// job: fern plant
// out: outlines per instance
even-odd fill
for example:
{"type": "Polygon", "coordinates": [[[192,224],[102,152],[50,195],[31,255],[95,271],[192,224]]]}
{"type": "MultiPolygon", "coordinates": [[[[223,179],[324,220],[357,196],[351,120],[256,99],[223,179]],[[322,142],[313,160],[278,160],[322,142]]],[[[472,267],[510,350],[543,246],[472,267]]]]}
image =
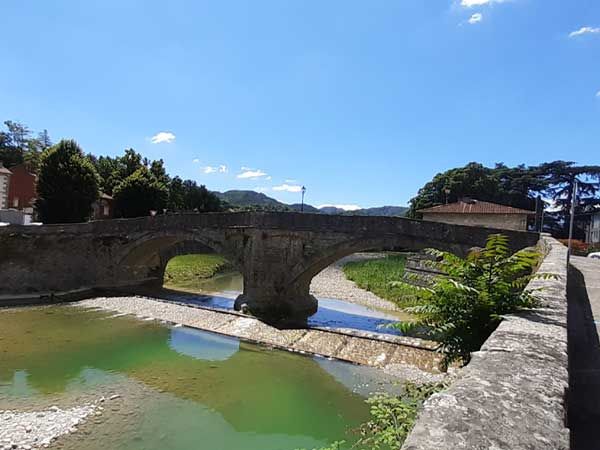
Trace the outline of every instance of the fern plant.
{"type": "MultiPolygon", "coordinates": [[[[415,320],[411,322],[403,322],[397,325],[405,334],[417,334],[440,342],[440,350],[444,352],[446,365],[455,361],[466,363],[470,357],[470,353],[479,349],[505,315],[536,306],[539,301],[536,290],[524,290],[529,281],[534,277],[552,278],[552,274],[532,274],[541,257],[540,253],[527,249],[511,254],[508,238],[500,233],[488,236],[485,248],[473,251],[464,259],[450,253],[432,249],[426,251],[438,260],[427,262],[446,275],[437,277],[430,287],[415,287],[417,300],[416,305],[404,309],[414,315],[415,320]]],[[[394,284],[405,284],[400,281],[394,284]]]]}

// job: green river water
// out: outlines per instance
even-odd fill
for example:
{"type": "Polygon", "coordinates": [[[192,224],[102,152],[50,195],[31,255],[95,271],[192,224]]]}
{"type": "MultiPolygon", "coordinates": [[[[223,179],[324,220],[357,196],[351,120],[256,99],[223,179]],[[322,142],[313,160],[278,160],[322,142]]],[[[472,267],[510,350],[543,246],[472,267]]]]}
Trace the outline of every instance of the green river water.
{"type": "Polygon", "coordinates": [[[353,434],[348,431],[369,417],[361,387],[377,385],[376,376],[365,369],[338,362],[316,359],[244,343],[234,339],[183,327],[178,328],[126,316],[116,317],[110,313],[67,306],[0,310],[0,409],[39,410],[54,405],[65,408],[106,397],[104,414],[91,417],[75,434],[59,439],[58,448],[100,450],[258,449],[262,450],[277,449],[314,448],[340,439],[353,440],[353,434]],[[108,400],[112,394],[120,394],[120,399],[108,400]]]}

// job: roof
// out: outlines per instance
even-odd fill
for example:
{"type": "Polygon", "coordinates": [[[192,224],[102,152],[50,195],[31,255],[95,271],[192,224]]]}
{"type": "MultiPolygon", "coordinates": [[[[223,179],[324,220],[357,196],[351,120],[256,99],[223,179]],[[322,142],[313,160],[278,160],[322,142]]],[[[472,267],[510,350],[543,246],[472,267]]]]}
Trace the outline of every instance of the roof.
{"type": "Polygon", "coordinates": [[[13,173],[2,164],[0,164],[0,174],[11,174],[13,173]]]}
{"type": "Polygon", "coordinates": [[[532,211],[489,202],[474,200],[462,200],[457,202],[418,210],[421,213],[440,213],[469,214],[521,214],[534,215],[536,211],[532,211]]]}
{"type": "Polygon", "coordinates": [[[113,200],[113,197],[109,195],[102,192],[101,192],[99,196],[99,198],[109,200],[113,200]]]}

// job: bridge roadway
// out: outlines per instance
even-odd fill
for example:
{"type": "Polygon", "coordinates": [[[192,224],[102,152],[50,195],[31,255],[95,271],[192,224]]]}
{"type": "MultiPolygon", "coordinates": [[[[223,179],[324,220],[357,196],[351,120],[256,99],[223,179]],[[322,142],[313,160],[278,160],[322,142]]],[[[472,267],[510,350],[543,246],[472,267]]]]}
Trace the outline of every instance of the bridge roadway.
{"type": "Polygon", "coordinates": [[[364,250],[418,250],[431,247],[465,255],[471,247],[483,246],[489,233],[502,233],[508,236],[513,250],[535,245],[540,237],[537,233],[498,230],[389,217],[345,216],[301,213],[274,213],[242,212],[228,213],[187,214],[99,221],[85,223],[36,226],[10,226],[0,228],[0,300],[26,295],[34,297],[82,289],[111,288],[149,284],[162,284],[166,263],[174,256],[193,253],[216,252],[227,258],[244,276],[244,291],[235,302],[238,309],[245,304],[252,313],[266,322],[283,327],[301,325],[317,310],[317,300],[309,294],[310,281],[317,273],[344,256],[364,250]]]}

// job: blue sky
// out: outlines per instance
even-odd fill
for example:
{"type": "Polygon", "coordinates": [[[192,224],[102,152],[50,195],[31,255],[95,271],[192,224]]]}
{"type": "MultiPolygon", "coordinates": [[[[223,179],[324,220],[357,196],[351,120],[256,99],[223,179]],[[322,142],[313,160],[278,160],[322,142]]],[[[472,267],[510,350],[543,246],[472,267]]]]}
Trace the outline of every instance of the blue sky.
{"type": "Polygon", "coordinates": [[[116,155],[129,146],[151,158],[163,158],[170,174],[197,180],[212,189],[258,189],[285,202],[299,202],[299,185],[307,185],[307,203],[369,206],[406,203],[435,173],[473,161],[532,164],[555,159],[568,159],[583,163],[600,163],[600,1],[594,0],[431,0],[319,1],[315,0],[179,1],[44,1],[1,0],[0,13],[2,27],[0,77],[0,118],[21,121],[37,131],[47,127],[53,139],[75,138],[87,153],[116,155]]]}

